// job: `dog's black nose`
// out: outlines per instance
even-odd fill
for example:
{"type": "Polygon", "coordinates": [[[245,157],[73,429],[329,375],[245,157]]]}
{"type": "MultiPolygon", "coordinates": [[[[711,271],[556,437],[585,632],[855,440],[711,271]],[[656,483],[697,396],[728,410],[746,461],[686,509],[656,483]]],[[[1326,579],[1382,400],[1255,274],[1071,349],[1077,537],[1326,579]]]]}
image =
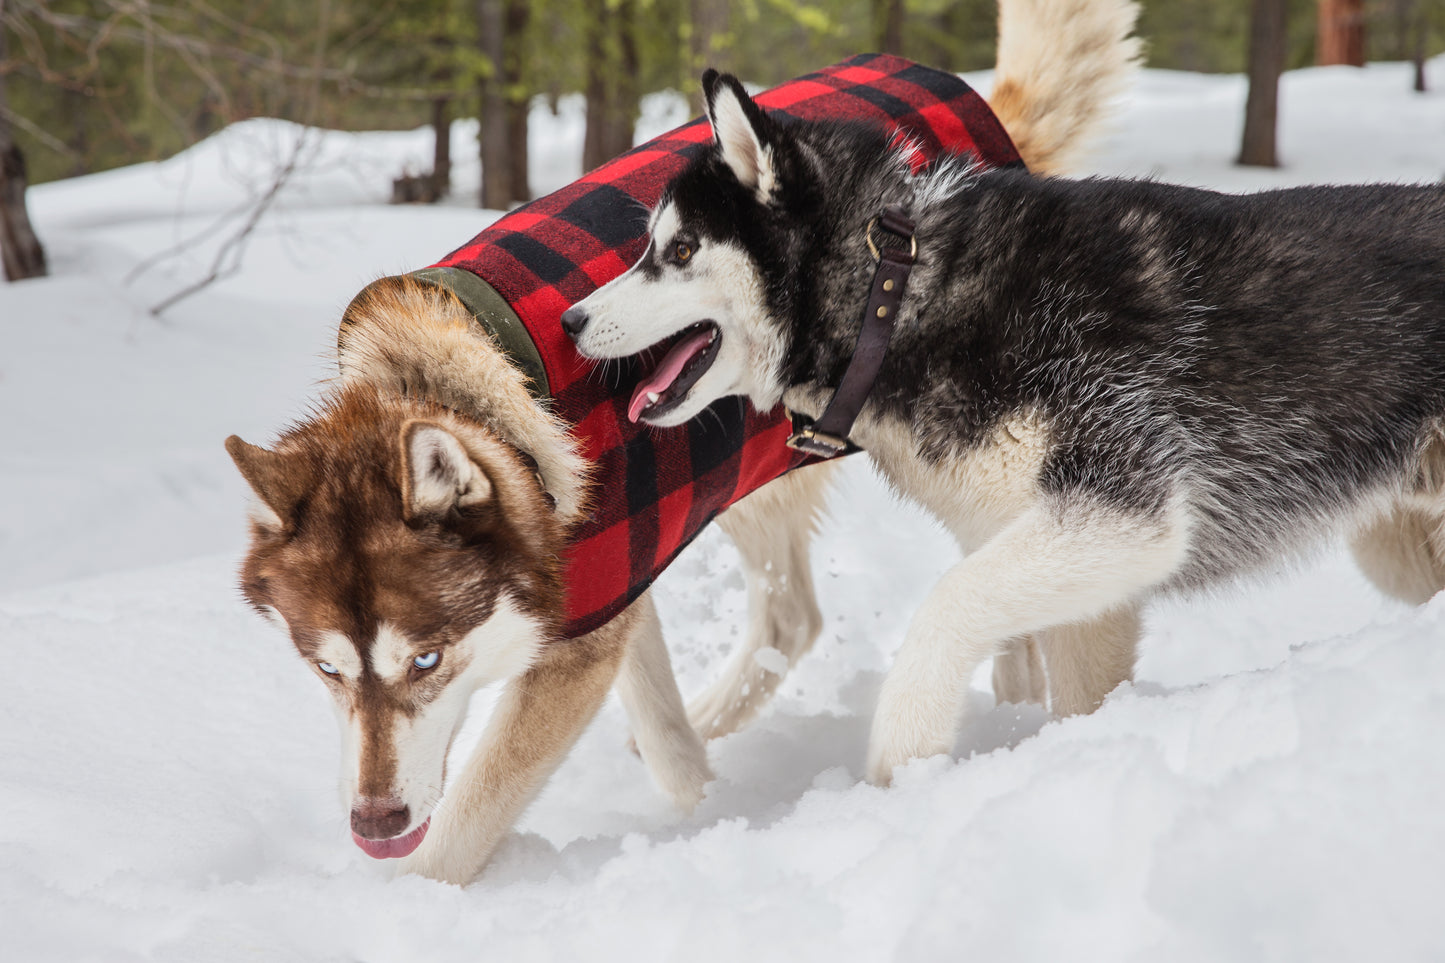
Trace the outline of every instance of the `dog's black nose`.
{"type": "Polygon", "coordinates": [[[588,319],[586,311],[579,305],[574,305],[565,311],[561,316],[561,326],[568,335],[574,339],[580,335],[587,325],[588,319]]]}

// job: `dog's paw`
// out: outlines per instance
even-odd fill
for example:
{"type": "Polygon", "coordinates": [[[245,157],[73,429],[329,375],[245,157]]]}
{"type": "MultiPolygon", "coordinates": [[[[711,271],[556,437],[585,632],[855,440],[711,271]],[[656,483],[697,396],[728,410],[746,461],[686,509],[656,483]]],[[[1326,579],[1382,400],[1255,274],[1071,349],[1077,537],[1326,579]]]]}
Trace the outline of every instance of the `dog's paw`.
{"type": "Polygon", "coordinates": [[[737,685],[723,684],[728,680],[720,680],[720,684],[715,684],[692,701],[687,708],[688,721],[702,739],[709,740],[728,735],[742,727],[755,714],[755,706],[749,695],[743,695],[737,685]]]}
{"type": "Polygon", "coordinates": [[[898,763],[890,757],[886,757],[870,748],[869,756],[866,767],[866,778],[869,783],[880,788],[888,788],[891,784],[893,771],[898,763]]]}
{"type": "Polygon", "coordinates": [[[396,876],[415,875],[424,877],[440,882],[458,886],[465,886],[480,874],[482,865],[466,866],[455,860],[440,857],[426,858],[414,854],[395,861],[397,865],[394,872],[396,876]]]}
{"type": "Polygon", "coordinates": [[[448,874],[447,869],[434,851],[429,851],[425,844],[410,855],[392,861],[393,874],[397,877],[409,875],[423,876],[437,881],[462,885],[463,881],[457,879],[448,874]]]}
{"type": "Polygon", "coordinates": [[[670,780],[671,784],[663,787],[676,806],[686,814],[691,814],[704,798],[707,784],[715,778],[704,760],[698,767],[686,772],[678,773],[676,779],[670,780]]]}
{"type": "Polygon", "coordinates": [[[867,778],[870,783],[881,788],[888,788],[891,784],[896,769],[917,759],[928,758],[948,755],[948,748],[935,748],[931,750],[921,750],[916,752],[900,751],[879,751],[876,755],[871,751],[867,767],[867,778]]]}
{"type": "Polygon", "coordinates": [[[454,839],[448,839],[444,827],[434,827],[418,848],[407,856],[392,861],[395,876],[416,875],[459,886],[465,886],[478,876],[490,855],[490,850],[478,853],[454,839]]]}
{"type": "Polygon", "coordinates": [[[673,737],[654,746],[651,756],[643,752],[643,757],[656,783],[671,799],[677,807],[687,813],[691,813],[704,797],[707,784],[715,778],[707,761],[705,747],[695,732],[689,729],[674,732],[673,737]]]}
{"type": "Polygon", "coordinates": [[[891,783],[894,771],[898,767],[916,759],[948,754],[952,748],[952,729],[947,726],[930,725],[917,712],[891,711],[886,700],[880,703],[870,740],[866,772],[868,781],[876,786],[887,787],[891,783]]]}

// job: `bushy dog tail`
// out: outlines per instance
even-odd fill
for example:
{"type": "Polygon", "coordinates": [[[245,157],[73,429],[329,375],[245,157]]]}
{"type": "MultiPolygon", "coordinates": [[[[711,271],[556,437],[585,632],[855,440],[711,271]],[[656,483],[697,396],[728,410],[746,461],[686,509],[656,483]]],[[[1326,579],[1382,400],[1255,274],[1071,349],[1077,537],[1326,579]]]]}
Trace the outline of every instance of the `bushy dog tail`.
{"type": "Polygon", "coordinates": [[[1139,65],[1143,45],[1131,34],[1140,10],[1135,0],[999,0],[999,26],[997,67],[994,86],[988,100],[1031,171],[1039,174],[1064,173],[1098,134],[1113,101],[1118,97],[1139,65]]]}

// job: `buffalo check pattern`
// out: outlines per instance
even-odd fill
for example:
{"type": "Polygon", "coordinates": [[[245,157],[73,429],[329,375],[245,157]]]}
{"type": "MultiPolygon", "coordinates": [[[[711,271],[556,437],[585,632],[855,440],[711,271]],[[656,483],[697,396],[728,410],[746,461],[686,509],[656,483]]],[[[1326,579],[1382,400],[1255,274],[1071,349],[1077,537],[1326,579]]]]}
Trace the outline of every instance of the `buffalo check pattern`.
{"type": "MultiPolygon", "coordinates": [[[[643,372],[624,364],[601,369],[579,356],[559,325],[561,312],[625,270],[645,251],[647,214],[671,179],[710,144],[711,130],[705,120],[696,120],[625,153],[566,187],[507,214],[436,265],[466,269],[484,279],[510,304],[537,343],[551,384],[553,411],[574,427],[585,454],[597,467],[590,514],[571,534],[566,556],[568,596],[565,635],[570,639],[600,627],[634,601],[716,514],[767,482],[813,459],[784,446],[791,426],[782,408],[760,414],[740,398],[724,398],[687,424],[663,430],[629,422],[626,413],[631,390],[643,372]]],[[[868,53],[770,89],[755,99],[775,116],[800,120],[853,119],[895,129],[919,145],[921,164],[944,152],[973,154],[990,167],[1023,167],[1016,149],[982,97],[955,76],[893,56],[868,53]]]]}

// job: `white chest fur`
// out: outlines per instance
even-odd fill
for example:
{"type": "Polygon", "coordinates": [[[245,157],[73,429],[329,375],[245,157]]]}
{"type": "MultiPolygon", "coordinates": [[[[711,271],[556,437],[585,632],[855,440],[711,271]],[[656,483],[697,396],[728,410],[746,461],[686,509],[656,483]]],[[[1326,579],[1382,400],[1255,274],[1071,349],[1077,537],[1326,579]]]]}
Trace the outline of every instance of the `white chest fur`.
{"type": "Polygon", "coordinates": [[[1036,502],[1039,477],[1050,446],[1049,434],[1041,418],[1032,413],[1021,413],[999,424],[985,441],[957,455],[934,461],[919,456],[917,439],[905,424],[891,419],[861,419],[852,435],[869,453],[881,473],[898,492],[930,511],[949,528],[965,551],[973,551],[1036,502]]]}

